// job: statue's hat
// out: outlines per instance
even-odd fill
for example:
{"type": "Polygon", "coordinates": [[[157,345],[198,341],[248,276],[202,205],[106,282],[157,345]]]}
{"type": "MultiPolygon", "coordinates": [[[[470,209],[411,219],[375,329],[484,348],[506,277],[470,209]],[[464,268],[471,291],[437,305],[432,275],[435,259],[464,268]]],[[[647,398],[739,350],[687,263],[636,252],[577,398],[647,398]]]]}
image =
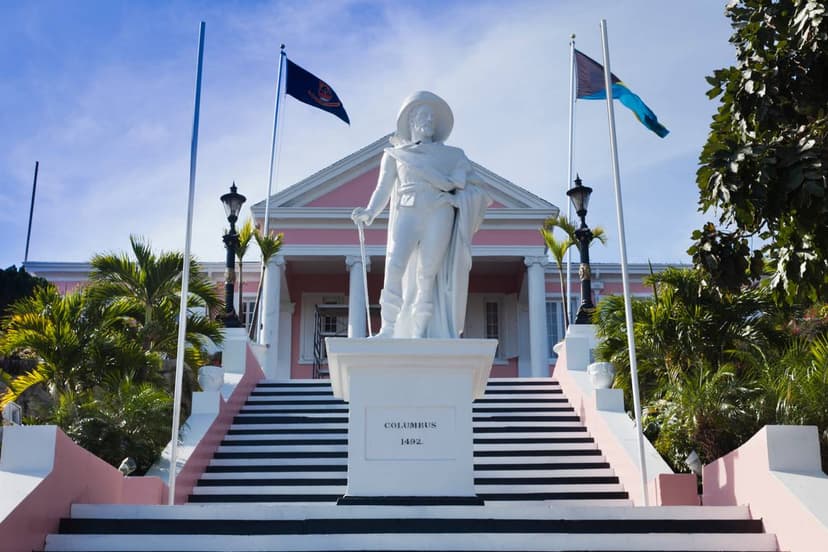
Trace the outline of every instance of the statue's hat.
{"type": "Polygon", "coordinates": [[[453,127],[453,114],[448,104],[441,98],[432,92],[424,91],[417,91],[405,99],[398,115],[396,136],[404,142],[411,142],[409,118],[414,109],[422,105],[428,105],[433,111],[434,132],[433,141],[442,142],[446,140],[450,134],[453,127]]]}

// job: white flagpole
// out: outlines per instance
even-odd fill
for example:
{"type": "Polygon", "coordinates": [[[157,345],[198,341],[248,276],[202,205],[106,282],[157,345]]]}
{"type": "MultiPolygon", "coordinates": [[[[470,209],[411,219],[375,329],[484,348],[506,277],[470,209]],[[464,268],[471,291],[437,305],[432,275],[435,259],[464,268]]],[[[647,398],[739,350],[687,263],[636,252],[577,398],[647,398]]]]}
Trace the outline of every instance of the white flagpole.
{"type": "Polygon", "coordinates": [[[195,183],[198,135],[201,91],[205,29],[205,21],[200,23],[194,114],[190,156],[188,208],[181,288],[179,321],[174,394],[172,430],[171,439],[171,454],[168,479],[169,493],[168,504],[174,506],[175,494],[175,482],[177,467],[177,450],[180,421],[180,406],[181,400],[186,329],[188,306],[190,259],[195,183]]]}
{"type": "MultiPolygon", "coordinates": [[[[267,194],[265,204],[265,211],[262,236],[269,236],[270,218],[270,203],[275,170],[277,163],[277,155],[278,151],[276,147],[279,128],[279,115],[282,93],[282,86],[284,75],[284,69],[286,57],[285,45],[281,44],[279,62],[277,73],[277,83],[274,105],[274,117],[269,165],[267,194]]],[[[257,324],[257,331],[254,332],[259,343],[264,343],[262,317],[262,309],[258,308],[258,320],[254,320],[253,324],[257,324]]],[[[257,295],[257,305],[261,305],[261,297],[265,267],[265,263],[262,262],[260,273],[260,278],[257,295]]]]}
{"type": "Polygon", "coordinates": [[[604,75],[606,94],[612,163],[612,171],[615,194],[621,261],[623,290],[625,306],[625,319],[627,331],[635,420],[638,436],[638,447],[641,477],[643,501],[645,506],[649,506],[649,501],[647,485],[647,472],[644,454],[644,439],[641,421],[641,410],[632,309],[630,296],[625,233],[619,171],[610,64],[606,20],[602,19],[600,23],[602,35],[604,75]]]}
{"type": "MultiPolygon", "coordinates": [[[[575,65],[575,33],[570,35],[570,91],[569,114],[569,136],[568,153],[567,190],[571,188],[573,184],[573,165],[574,143],[574,111],[576,96],[575,65]]],[[[571,278],[572,251],[571,246],[567,253],[566,295],[562,294],[562,299],[565,303],[564,313],[566,318],[565,323],[565,329],[572,323],[571,278]]],[[[572,216],[572,204],[567,195],[564,201],[567,206],[567,221],[571,220],[572,216]]]]}
{"type": "Polygon", "coordinates": [[[282,86],[284,75],[284,69],[286,57],[285,46],[283,43],[281,46],[277,79],[277,83],[274,112],[274,118],[268,180],[268,186],[265,209],[265,218],[263,226],[263,235],[267,236],[269,231],[270,217],[270,200],[272,192],[272,186],[276,161],[276,155],[277,151],[276,147],[280,106],[282,93],[282,86]]]}

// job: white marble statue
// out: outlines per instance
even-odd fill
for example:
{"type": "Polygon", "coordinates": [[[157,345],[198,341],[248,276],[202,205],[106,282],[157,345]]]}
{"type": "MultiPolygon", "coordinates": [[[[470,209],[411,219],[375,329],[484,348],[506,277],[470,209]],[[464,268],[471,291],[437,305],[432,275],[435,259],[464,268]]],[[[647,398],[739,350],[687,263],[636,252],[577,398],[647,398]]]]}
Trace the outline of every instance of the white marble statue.
{"type": "Polygon", "coordinates": [[[391,200],[384,281],[380,299],[382,326],[377,338],[458,338],[463,331],[468,290],[468,275],[471,265],[471,238],[480,226],[491,199],[475,182],[480,182],[463,150],[443,144],[453,128],[453,114],[445,101],[431,92],[418,91],[405,100],[398,116],[396,132],[382,158],[377,186],[366,208],[355,208],[351,217],[359,224],[369,225],[391,200]]]}

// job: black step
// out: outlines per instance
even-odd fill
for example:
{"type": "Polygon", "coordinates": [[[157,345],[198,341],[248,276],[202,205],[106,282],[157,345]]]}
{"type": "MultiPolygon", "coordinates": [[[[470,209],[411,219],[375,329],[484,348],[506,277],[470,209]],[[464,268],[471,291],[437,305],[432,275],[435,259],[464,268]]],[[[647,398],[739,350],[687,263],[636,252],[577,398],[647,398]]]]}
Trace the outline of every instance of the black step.
{"type": "Polygon", "coordinates": [[[474,457],[502,457],[545,456],[553,457],[562,456],[602,456],[601,449],[573,449],[571,450],[502,450],[480,451],[474,451],[474,457]]]}
{"type": "Polygon", "coordinates": [[[348,434],[347,428],[334,428],[330,429],[322,428],[290,428],[268,429],[238,429],[232,428],[227,431],[226,435],[270,435],[293,434],[348,434]]]}
{"type": "Polygon", "coordinates": [[[574,412],[574,408],[570,406],[568,407],[473,407],[473,413],[493,413],[516,412],[574,412]]]}
{"type": "Polygon", "coordinates": [[[474,405],[485,404],[497,404],[510,403],[519,404],[523,403],[552,404],[568,404],[568,399],[564,397],[562,398],[516,398],[512,399],[496,398],[486,398],[476,399],[473,403],[474,405]]]}
{"type": "Polygon", "coordinates": [[[255,390],[250,393],[250,396],[308,396],[333,395],[333,390],[328,388],[329,389],[308,391],[259,391],[255,390]]]}
{"type": "Polygon", "coordinates": [[[509,416],[492,415],[490,416],[473,416],[473,422],[527,422],[531,421],[548,422],[580,422],[580,417],[576,415],[541,416],[531,416],[527,415],[509,416]]]}
{"type": "Polygon", "coordinates": [[[347,424],[347,418],[335,417],[319,417],[297,416],[235,416],[233,420],[234,424],[250,425],[265,424],[305,424],[340,423],[347,424]]]}
{"type": "Polygon", "coordinates": [[[335,494],[327,495],[303,494],[286,494],[282,495],[270,494],[266,495],[258,494],[243,494],[201,495],[195,494],[188,497],[188,503],[267,503],[322,502],[335,503],[342,495],[335,494]]]}
{"type": "Polygon", "coordinates": [[[282,459],[299,458],[347,458],[347,451],[338,452],[338,451],[293,451],[289,452],[217,452],[213,455],[215,459],[259,459],[278,458],[282,459]]]}
{"type": "Polygon", "coordinates": [[[331,382],[261,382],[257,384],[256,388],[285,388],[308,387],[314,387],[312,388],[322,387],[331,388],[331,382]]]}
{"type": "Polygon", "coordinates": [[[493,427],[476,427],[472,429],[475,434],[480,433],[557,433],[580,432],[587,432],[587,428],[583,426],[498,426],[493,427]]]}
{"type": "Polygon", "coordinates": [[[527,381],[528,380],[506,381],[499,381],[490,379],[487,384],[487,386],[560,386],[559,382],[555,380],[527,381]]]}
{"type": "Polygon", "coordinates": [[[276,400],[246,401],[245,406],[256,405],[274,406],[287,405],[342,405],[347,406],[346,402],[340,399],[320,399],[316,400],[308,399],[295,400],[297,401],[276,400]]]}
{"type": "Polygon", "coordinates": [[[516,437],[514,438],[476,438],[473,440],[474,444],[552,444],[575,443],[591,443],[595,440],[591,437],[542,437],[524,438],[516,437]]]}
{"type": "Polygon", "coordinates": [[[249,440],[224,440],[219,444],[222,446],[286,446],[309,445],[348,445],[348,439],[251,439],[249,440]]]}
{"type": "Polygon", "coordinates": [[[517,394],[524,395],[538,395],[561,394],[564,392],[559,388],[553,388],[551,389],[537,389],[513,390],[489,389],[486,390],[485,395],[513,395],[517,394]]]}
{"type": "Polygon", "coordinates": [[[315,409],[311,408],[293,409],[260,409],[244,408],[240,410],[238,414],[282,414],[286,415],[301,414],[331,414],[338,413],[345,414],[349,413],[349,409],[346,406],[345,408],[331,409],[315,409]]]}
{"type": "Polygon", "coordinates": [[[712,533],[738,533],[747,534],[762,533],[762,520],[628,519],[530,519],[479,519],[388,518],[370,519],[359,518],[345,519],[256,520],[227,520],[220,523],[207,519],[155,519],[133,520],[109,519],[64,519],[60,523],[60,532],[66,534],[103,534],[212,535],[298,535],[321,534],[455,534],[488,533],[554,534],[559,533],[577,534],[712,533]]]}
{"type": "Polygon", "coordinates": [[[195,486],[206,487],[222,487],[247,486],[251,487],[266,486],[306,486],[310,487],[319,486],[343,486],[347,485],[347,478],[273,478],[251,479],[200,479],[195,486]]]}
{"type": "Polygon", "coordinates": [[[477,477],[473,481],[477,485],[563,485],[594,484],[619,484],[619,479],[615,476],[563,476],[561,477],[477,477]]]}
{"type": "Polygon", "coordinates": [[[524,470],[528,471],[535,470],[541,471],[560,470],[583,469],[606,469],[610,467],[609,462],[564,462],[560,463],[539,463],[501,464],[474,464],[474,471],[513,471],[524,470]]]}
{"type": "Polygon", "coordinates": [[[207,466],[205,473],[245,473],[278,472],[347,472],[347,465],[343,463],[341,464],[303,464],[281,465],[216,465],[207,466]]]}

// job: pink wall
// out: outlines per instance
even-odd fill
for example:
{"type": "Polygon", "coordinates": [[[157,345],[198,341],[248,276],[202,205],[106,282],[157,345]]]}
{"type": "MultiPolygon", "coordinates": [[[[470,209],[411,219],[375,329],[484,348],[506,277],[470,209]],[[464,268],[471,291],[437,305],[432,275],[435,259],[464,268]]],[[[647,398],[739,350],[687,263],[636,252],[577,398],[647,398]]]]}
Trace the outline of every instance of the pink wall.
{"type": "Polygon", "coordinates": [[[511,378],[518,377],[518,361],[515,357],[507,361],[507,364],[493,364],[490,374],[490,377],[495,378],[511,378]]]}
{"type": "Polygon", "coordinates": [[[307,204],[308,207],[354,207],[367,205],[371,195],[376,186],[379,173],[379,166],[376,167],[331,191],[327,194],[312,201],[307,204]]]}
{"type": "Polygon", "coordinates": [[[544,242],[540,233],[536,230],[481,229],[473,236],[472,245],[530,245],[543,246],[544,242]]]}
{"type": "Polygon", "coordinates": [[[57,428],[56,433],[53,470],[0,524],[0,542],[4,551],[25,551],[42,549],[46,535],[57,531],[60,518],[69,516],[71,505],[75,503],[106,503],[161,504],[166,493],[166,485],[157,477],[126,478],[116,469],[76,444],[57,428]]]}
{"type": "MultiPolygon", "coordinates": [[[[703,504],[708,505],[750,505],[752,518],[761,518],[766,532],[776,535],[780,549],[806,552],[826,549],[828,545],[828,529],[824,511],[821,522],[813,512],[803,505],[801,498],[793,493],[772,470],[769,458],[774,448],[787,450],[776,450],[778,456],[788,455],[807,456],[810,451],[814,459],[812,468],[794,467],[790,471],[799,473],[790,475],[801,478],[797,483],[801,494],[819,492],[817,485],[826,486],[825,475],[819,469],[818,444],[809,451],[803,442],[795,443],[781,434],[792,426],[765,426],[744,445],[703,468],[703,504]]],[[[793,433],[798,437],[808,433],[807,428],[796,426],[793,433]]],[[[811,427],[812,431],[812,444],[819,442],[816,427],[811,427]]],[[[824,492],[815,499],[824,507],[826,496],[824,492]]],[[[782,478],[789,474],[781,473],[782,478]]]]}
{"type": "MultiPolygon", "coordinates": [[[[293,245],[311,245],[315,244],[328,245],[359,245],[358,235],[355,226],[348,230],[336,229],[300,229],[296,228],[283,230],[284,242],[293,245]]],[[[385,245],[386,242],[387,230],[382,228],[367,228],[365,231],[365,240],[367,245],[385,245]]]]}
{"type": "Polygon", "coordinates": [[[224,438],[233,420],[247,399],[256,384],[265,377],[257,360],[248,344],[246,352],[246,360],[245,373],[227,401],[221,401],[219,413],[176,477],[175,494],[175,504],[186,504],[193,488],[214,455],[220,443],[224,438]]]}

